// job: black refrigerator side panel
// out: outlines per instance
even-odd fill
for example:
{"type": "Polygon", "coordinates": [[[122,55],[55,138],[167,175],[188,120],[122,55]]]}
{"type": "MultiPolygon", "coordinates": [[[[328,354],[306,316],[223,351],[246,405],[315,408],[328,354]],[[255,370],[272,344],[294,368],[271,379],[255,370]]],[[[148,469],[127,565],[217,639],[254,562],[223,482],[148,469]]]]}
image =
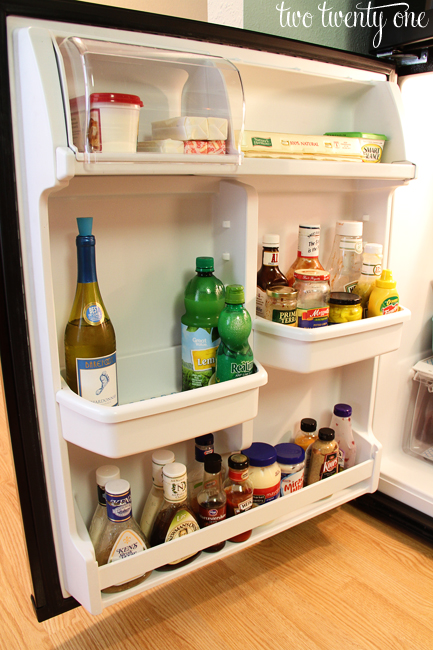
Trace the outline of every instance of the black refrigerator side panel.
{"type": "Polygon", "coordinates": [[[79,605],[73,598],[64,599],[61,591],[52,531],[34,392],[30,350],[28,339],[25,299],[22,271],[14,158],[5,20],[4,15],[1,20],[0,67],[1,96],[0,101],[0,143],[1,193],[0,214],[0,348],[7,413],[22,515],[34,592],[32,598],[38,620],[43,621],[79,605]]]}

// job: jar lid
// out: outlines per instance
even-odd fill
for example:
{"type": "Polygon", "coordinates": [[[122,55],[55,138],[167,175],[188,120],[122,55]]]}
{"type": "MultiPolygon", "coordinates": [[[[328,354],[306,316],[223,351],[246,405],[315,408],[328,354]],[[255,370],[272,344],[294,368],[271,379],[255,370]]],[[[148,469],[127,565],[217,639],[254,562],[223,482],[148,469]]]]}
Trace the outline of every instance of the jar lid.
{"type": "Polygon", "coordinates": [[[362,236],[363,230],[363,222],[351,221],[337,221],[336,226],[336,234],[340,235],[353,236],[358,237],[362,236]]]}
{"type": "Polygon", "coordinates": [[[356,305],[361,303],[361,297],[355,293],[341,292],[331,292],[330,294],[329,303],[332,304],[350,306],[356,305]]]}
{"type": "Polygon", "coordinates": [[[210,473],[216,473],[221,471],[222,459],[221,455],[216,453],[211,453],[205,457],[204,464],[204,468],[205,472],[210,473]]]}
{"type": "Polygon", "coordinates": [[[245,302],[245,298],[244,287],[239,284],[235,284],[226,286],[225,299],[226,304],[242,304],[245,302]]]}
{"type": "Polygon", "coordinates": [[[278,247],[280,242],[280,236],[277,234],[265,234],[262,240],[262,244],[263,246],[267,246],[278,247]]]}
{"type": "Polygon", "coordinates": [[[251,466],[263,467],[271,465],[275,463],[277,455],[274,447],[268,443],[254,442],[248,449],[242,450],[242,453],[246,455],[249,458],[251,466]]]}
{"type": "Polygon", "coordinates": [[[186,466],[182,463],[177,462],[173,462],[168,464],[163,467],[163,476],[169,478],[180,478],[186,475],[186,466]]]}
{"type": "Polygon", "coordinates": [[[298,291],[291,287],[285,286],[276,286],[271,288],[266,289],[267,295],[271,297],[278,298],[285,296],[290,297],[288,298],[294,299],[297,297],[298,291]]]}
{"type": "Polygon", "coordinates": [[[172,451],[164,449],[160,449],[152,453],[152,462],[158,465],[165,465],[171,463],[175,461],[175,455],[172,451]]]}
{"type": "Polygon", "coordinates": [[[365,243],[364,246],[364,253],[368,254],[381,255],[382,255],[383,250],[383,246],[381,244],[373,243],[365,243]]]}
{"type": "Polygon", "coordinates": [[[336,416],[341,417],[347,418],[351,416],[352,414],[352,408],[351,406],[347,404],[339,403],[334,406],[334,411],[333,411],[336,416]]]}
{"type": "Polygon", "coordinates": [[[214,258],[212,257],[197,257],[196,260],[196,271],[213,272],[214,270],[214,258]]]}
{"type": "Polygon", "coordinates": [[[237,470],[241,470],[245,469],[249,467],[249,458],[245,454],[241,453],[237,453],[231,455],[228,459],[228,467],[237,470]]]}
{"type": "Polygon", "coordinates": [[[107,103],[128,104],[137,105],[143,108],[143,103],[139,96],[129,94],[117,93],[92,93],[90,96],[90,100],[91,104],[98,103],[107,103]]]}
{"type": "Polygon", "coordinates": [[[300,423],[300,427],[302,431],[312,433],[310,432],[315,432],[317,428],[317,422],[315,419],[311,418],[303,418],[300,423]]]}
{"type": "Polygon", "coordinates": [[[120,479],[112,480],[106,483],[105,487],[106,497],[108,501],[109,496],[119,496],[126,495],[130,490],[130,484],[127,480],[118,478],[120,479]]]}
{"type": "Polygon", "coordinates": [[[201,446],[209,446],[214,444],[214,435],[211,433],[207,434],[205,434],[195,438],[195,444],[201,446]]]}
{"type": "Polygon", "coordinates": [[[329,441],[334,440],[335,436],[335,433],[333,429],[329,428],[320,428],[318,434],[319,439],[325,441],[329,441]]]}
{"type": "Polygon", "coordinates": [[[113,465],[105,465],[97,468],[96,473],[96,481],[97,485],[101,487],[105,487],[106,483],[112,480],[116,480],[120,478],[120,471],[118,467],[113,465]]]}
{"type": "Polygon", "coordinates": [[[324,281],[329,280],[330,274],[326,271],[318,269],[301,269],[294,271],[294,275],[295,279],[310,281],[324,281]]]}
{"type": "Polygon", "coordinates": [[[277,462],[282,464],[293,465],[301,463],[305,460],[305,452],[303,448],[298,445],[294,443],[281,443],[274,446],[277,453],[277,462]]]}

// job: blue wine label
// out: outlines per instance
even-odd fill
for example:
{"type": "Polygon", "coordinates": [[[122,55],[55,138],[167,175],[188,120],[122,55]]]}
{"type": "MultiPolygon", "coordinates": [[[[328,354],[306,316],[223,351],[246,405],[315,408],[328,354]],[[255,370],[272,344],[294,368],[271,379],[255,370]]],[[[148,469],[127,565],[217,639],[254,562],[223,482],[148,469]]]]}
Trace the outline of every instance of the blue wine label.
{"type": "Polygon", "coordinates": [[[184,391],[212,384],[216,381],[214,375],[215,371],[216,355],[220,340],[218,330],[215,326],[207,329],[192,327],[181,324],[182,348],[182,390],[184,391]]]}
{"type": "Polygon", "coordinates": [[[100,325],[104,320],[104,312],[100,304],[96,302],[93,302],[86,305],[83,310],[83,317],[87,324],[94,326],[100,325]]]}
{"type": "Polygon", "coordinates": [[[109,355],[96,358],[77,358],[76,363],[78,394],[88,400],[99,405],[112,407],[118,405],[117,388],[117,375],[116,352],[109,355]]]}

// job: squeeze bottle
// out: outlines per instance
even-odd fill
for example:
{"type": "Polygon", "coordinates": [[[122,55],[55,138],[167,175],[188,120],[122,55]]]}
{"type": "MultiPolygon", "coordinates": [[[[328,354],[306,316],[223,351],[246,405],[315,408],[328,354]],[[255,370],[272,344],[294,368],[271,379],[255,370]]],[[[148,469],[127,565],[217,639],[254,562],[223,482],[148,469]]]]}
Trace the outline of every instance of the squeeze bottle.
{"type": "Polygon", "coordinates": [[[253,353],[248,341],[252,326],[250,315],[243,305],[245,299],[243,285],[228,285],[226,291],[226,305],[219,318],[219,331],[221,339],[217,354],[216,367],[216,383],[252,374],[254,366],[253,361],[253,353]]]}
{"type": "Polygon", "coordinates": [[[376,280],[376,284],[369,298],[367,315],[370,317],[384,315],[398,311],[399,307],[399,295],[396,289],[396,282],[393,278],[391,270],[387,269],[384,269],[380,277],[376,280]]]}

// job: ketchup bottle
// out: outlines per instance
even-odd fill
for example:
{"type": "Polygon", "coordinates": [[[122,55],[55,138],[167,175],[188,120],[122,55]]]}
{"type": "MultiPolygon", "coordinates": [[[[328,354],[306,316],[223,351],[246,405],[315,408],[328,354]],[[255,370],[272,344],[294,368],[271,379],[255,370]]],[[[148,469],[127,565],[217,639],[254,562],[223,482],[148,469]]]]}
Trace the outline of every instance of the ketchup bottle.
{"type": "MultiPolygon", "coordinates": [[[[229,471],[228,476],[224,483],[224,488],[227,498],[227,518],[244,512],[252,508],[253,502],[253,484],[249,478],[249,460],[247,456],[241,453],[231,454],[228,460],[228,467],[229,471]]],[[[252,530],[250,530],[233,537],[228,540],[232,542],[242,542],[248,540],[251,535],[252,530]]]]}

